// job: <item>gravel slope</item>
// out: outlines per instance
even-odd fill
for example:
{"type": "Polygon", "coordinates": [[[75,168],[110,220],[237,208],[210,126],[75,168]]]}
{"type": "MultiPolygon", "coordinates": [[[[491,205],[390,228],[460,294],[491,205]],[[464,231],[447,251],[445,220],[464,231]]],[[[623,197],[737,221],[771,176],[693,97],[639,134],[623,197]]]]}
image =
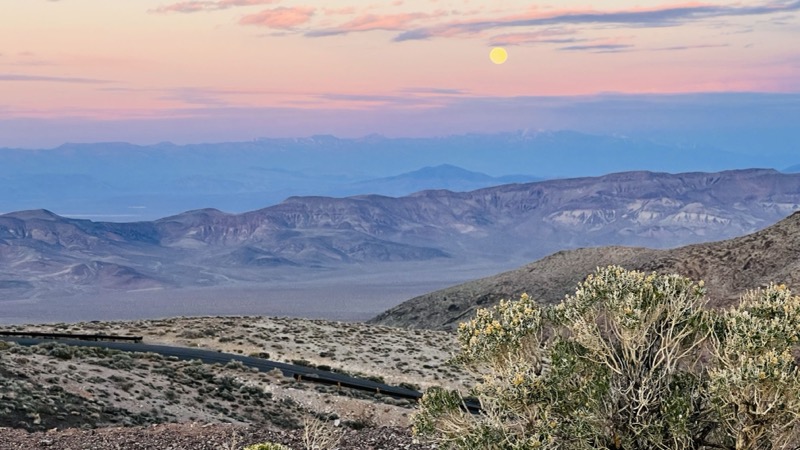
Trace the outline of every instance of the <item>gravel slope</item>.
{"type": "MultiPolygon", "coordinates": [[[[0,450],[29,450],[42,449],[75,450],[113,449],[130,450],[239,450],[247,445],[264,442],[274,442],[284,444],[295,450],[304,450],[301,431],[276,431],[265,428],[221,425],[202,425],[197,423],[157,425],[145,427],[111,428],[92,430],[69,429],[60,431],[30,433],[16,429],[0,428],[0,450]]],[[[356,431],[352,430],[346,431],[339,445],[339,449],[368,450],[428,450],[437,448],[432,445],[414,444],[408,431],[401,428],[380,427],[356,431]]]]}

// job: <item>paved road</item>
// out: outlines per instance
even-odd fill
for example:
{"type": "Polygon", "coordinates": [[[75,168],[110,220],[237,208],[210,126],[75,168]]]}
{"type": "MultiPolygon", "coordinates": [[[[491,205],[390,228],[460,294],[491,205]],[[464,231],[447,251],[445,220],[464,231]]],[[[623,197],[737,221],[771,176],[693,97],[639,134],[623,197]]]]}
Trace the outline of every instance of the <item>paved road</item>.
{"type": "MultiPolygon", "coordinates": [[[[423,394],[418,391],[353,377],[309,367],[289,364],[258,358],[201,349],[137,343],[105,341],[89,341],[65,339],[50,339],[0,336],[0,340],[13,341],[21,345],[31,346],[50,342],[74,346],[91,347],[99,347],[130,352],[148,352],[155,353],[165,356],[172,356],[182,360],[197,360],[211,364],[216,363],[225,364],[231,361],[238,361],[246,366],[256,368],[262,372],[268,372],[278,368],[285,376],[297,379],[344,387],[386,395],[395,398],[417,400],[421,398],[423,394]]],[[[472,413],[480,410],[479,404],[475,402],[468,402],[467,407],[472,413]]]]}

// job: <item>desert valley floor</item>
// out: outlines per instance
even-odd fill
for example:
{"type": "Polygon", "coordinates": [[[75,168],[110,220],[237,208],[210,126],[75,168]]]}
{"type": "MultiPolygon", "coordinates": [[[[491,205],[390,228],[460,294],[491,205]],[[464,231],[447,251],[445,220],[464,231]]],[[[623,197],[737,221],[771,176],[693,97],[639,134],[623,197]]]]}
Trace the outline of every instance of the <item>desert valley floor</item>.
{"type": "Polygon", "coordinates": [[[459,283],[513,268],[519,265],[520,261],[493,262],[489,264],[459,264],[446,261],[403,263],[386,263],[373,267],[358,267],[313,273],[305,272],[297,274],[287,271],[266,283],[233,282],[219,287],[135,290],[131,291],[115,290],[96,292],[82,292],[76,295],[51,297],[44,293],[34,298],[0,299],[0,324],[71,322],[94,320],[131,320],[179,316],[248,315],[283,316],[362,322],[408,299],[459,283]]]}

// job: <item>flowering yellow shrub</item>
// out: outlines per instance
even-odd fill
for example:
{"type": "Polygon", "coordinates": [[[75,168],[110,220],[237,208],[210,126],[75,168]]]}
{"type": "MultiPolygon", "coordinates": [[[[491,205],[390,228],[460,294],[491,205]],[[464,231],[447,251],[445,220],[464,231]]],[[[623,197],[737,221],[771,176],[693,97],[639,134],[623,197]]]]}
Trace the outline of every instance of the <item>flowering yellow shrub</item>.
{"type": "Polygon", "coordinates": [[[764,289],[750,291],[743,296],[741,303],[720,317],[714,341],[714,349],[717,365],[709,370],[710,387],[721,423],[725,428],[729,443],[737,448],[796,448],[800,443],[800,374],[791,351],[796,345],[800,336],[800,297],[794,296],[784,285],[771,285],[764,289]]]}
{"type": "Polygon", "coordinates": [[[800,446],[800,375],[792,353],[800,336],[800,300],[781,285],[747,293],[739,306],[727,311],[705,310],[705,285],[684,277],[632,271],[613,266],[599,269],[578,286],[575,293],[553,307],[540,307],[528,295],[478,311],[474,319],[458,327],[460,352],[454,360],[465,363],[483,377],[470,394],[481,400],[483,413],[472,416],[464,410],[459,392],[436,389],[427,391],[413,420],[415,435],[438,441],[445,448],[515,450],[548,449],[574,450],[603,448],[616,450],[685,449],[786,449],[800,446]]]}
{"type": "Polygon", "coordinates": [[[474,361],[492,358],[507,352],[519,349],[527,338],[534,337],[541,331],[542,323],[542,311],[527,294],[523,294],[518,301],[510,301],[502,300],[495,308],[478,310],[474,319],[460,324],[458,330],[458,339],[461,349],[461,358],[465,360],[474,361]]]}

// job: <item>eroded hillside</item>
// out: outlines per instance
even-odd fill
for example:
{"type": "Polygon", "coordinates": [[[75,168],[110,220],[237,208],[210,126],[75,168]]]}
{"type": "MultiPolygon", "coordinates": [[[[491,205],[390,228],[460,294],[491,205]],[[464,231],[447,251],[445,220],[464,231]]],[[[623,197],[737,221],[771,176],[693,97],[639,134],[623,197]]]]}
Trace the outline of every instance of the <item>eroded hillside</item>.
{"type": "Polygon", "coordinates": [[[515,270],[451,287],[414,298],[377,316],[370,322],[384,325],[438,329],[454,329],[460,321],[470,318],[476,308],[489,306],[503,299],[514,299],[524,292],[546,304],[553,304],[574,291],[578,283],[598,266],[619,265],[631,269],[664,273],[676,273],[705,281],[711,306],[721,307],[732,304],[745,290],[761,287],[771,282],[782,283],[794,289],[800,288],[800,211],[768,228],[739,238],[666,250],[620,247],[588,248],[559,252],[515,270]]]}

